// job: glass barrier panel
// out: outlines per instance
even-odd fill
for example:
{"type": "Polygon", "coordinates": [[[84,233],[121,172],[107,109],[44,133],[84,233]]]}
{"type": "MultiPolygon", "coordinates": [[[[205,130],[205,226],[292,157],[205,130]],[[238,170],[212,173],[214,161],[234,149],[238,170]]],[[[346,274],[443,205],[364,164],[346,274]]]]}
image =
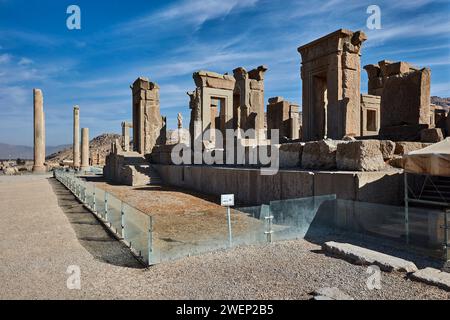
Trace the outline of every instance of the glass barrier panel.
{"type": "MultiPolygon", "coordinates": [[[[228,221],[226,208],[215,208],[202,211],[187,211],[175,213],[168,215],[159,215],[153,216],[153,240],[152,261],[156,263],[173,260],[183,257],[229,248],[230,244],[228,229],[228,221]]],[[[243,220],[238,212],[231,210],[232,244],[236,244],[233,236],[244,231],[245,225],[240,222],[243,220]]]]}
{"type": "Polygon", "coordinates": [[[94,205],[94,190],[95,186],[94,183],[90,182],[86,182],[85,185],[85,192],[86,196],[85,199],[85,203],[89,208],[93,209],[94,205]]]}
{"type": "Polygon", "coordinates": [[[123,210],[124,214],[123,219],[123,227],[124,225],[123,236],[124,240],[129,243],[134,250],[141,256],[144,262],[149,263],[149,250],[151,242],[150,233],[150,229],[151,227],[150,222],[151,220],[149,216],[134,208],[124,203],[123,206],[123,210]]]}
{"type": "Polygon", "coordinates": [[[108,193],[108,213],[107,217],[108,221],[111,225],[116,233],[120,236],[122,236],[122,201],[114,196],[113,194],[108,193]]]}
{"type": "Polygon", "coordinates": [[[105,204],[105,191],[97,187],[95,187],[95,209],[96,213],[104,219],[106,219],[105,204]]]}

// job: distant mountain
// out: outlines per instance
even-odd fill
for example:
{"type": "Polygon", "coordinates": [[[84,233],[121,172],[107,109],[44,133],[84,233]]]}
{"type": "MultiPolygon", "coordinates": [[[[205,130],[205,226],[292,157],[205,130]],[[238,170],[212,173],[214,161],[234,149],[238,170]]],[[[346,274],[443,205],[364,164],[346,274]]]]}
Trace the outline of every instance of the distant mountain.
{"type": "MultiPolygon", "coordinates": [[[[34,155],[34,148],[29,146],[13,145],[2,143],[0,143],[0,159],[8,160],[9,159],[19,159],[17,158],[29,160],[33,159],[34,155]]],[[[46,147],[46,155],[52,154],[70,147],[70,145],[61,145],[57,146],[50,146],[46,147]]]]}
{"type": "MultiPolygon", "coordinates": [[[[90,158],[93,160],[94,164],[98,164],[103,165],[105,162],[106,155],[110,153],[111,145],[116,139],[121,140],[121,135],[117,134],[109,133],[105,133],[93,138],[90,142],[90,158]]],[[[58,150],[52,154],[48,153],[47,160],[48,163],[59,163],[63,161],[73,161],[73,156],[72,145],[69,145],[64,148],[58,150]]]]}
{"type": "Polygon", "coordinates": [[[442,98],[437,96],[432,96],[431,99],[431,103],[444,107],[450,108],[450,97],[446,98],[442,98]]]}

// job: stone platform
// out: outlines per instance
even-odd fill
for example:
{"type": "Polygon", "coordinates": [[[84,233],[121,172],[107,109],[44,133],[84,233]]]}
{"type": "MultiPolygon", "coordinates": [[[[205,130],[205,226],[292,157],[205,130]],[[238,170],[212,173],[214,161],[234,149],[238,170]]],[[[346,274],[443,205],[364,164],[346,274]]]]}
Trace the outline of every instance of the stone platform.
{"type": "Polygon", "coordinates": [[[281,170],[275,175],[263,176],[259,169],[206,166],[193,166],[157,165],[152,165],[158,172],[163,182],[168,185],[180,187],[206,194],[218,195],[225,194],[235,194],[236,200],[243,205],[256,205],[278,200],[335,194],[339,199],[396,205],[400,205],[403,198],[403,178],[401,170],[393,170],[378,172],[330,171],[281,170]]]}

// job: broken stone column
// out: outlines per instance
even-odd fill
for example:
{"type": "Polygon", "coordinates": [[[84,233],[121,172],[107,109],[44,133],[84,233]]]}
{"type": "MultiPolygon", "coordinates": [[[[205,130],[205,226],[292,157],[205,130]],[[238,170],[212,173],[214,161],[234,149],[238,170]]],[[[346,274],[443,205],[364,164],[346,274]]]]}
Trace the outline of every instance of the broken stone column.
{"type": "Polygon", "coordinates": [[[128,122],[122,122],[122,146],[124,151],[126,152],[130,151],[130,129],[133,128],[132,124],[128,122]]]}
{"type": "Polygon", "coordinates": [[[79,169],[80,165],[80,144],[79,146],[80,140],[79,133],[80,129],[79,122],[79,107],[75,106],[73,110],[73,165],[74,169],[79,169]]]}
{"type": "Polygon", "coordinates": [[[33,89],[34,101],[34,159],[33,172],[40,173],[46,171],[45,162],[45,119],[43,107],[43,95],[41,89],[33,89]]]}
{"type": "Polygon", "coordinates": [[[81,135],[81,170],[84,171],[89,169],[89,129],[87,128],[82,128],[81,135]]]}
{"type": "Polygon", "coordinates": [[[379,133],[381,138],[397,141],[415,141],[420,139],[420,131],[434,125],[434,119],[430,105],[430,91],[431,73],[428,68],[419,69],[406,62],[401,61],[397,62],[383,60],[375,64],[368,65],[363,68],[367,71],[369,82],[368,81],[369,94],[374,95],[381,96],[380,107],[380,129],[379,133]]]}
{"type": "Polygon", "coordinates": [[[279,129],[279,141],[274,143],[281,143],[290,141],[295,140],[299,138],[299,106],[285,100],[281,97],[274,97],[269,99],[269,103],[267,109],[267,134],[270,139],[271,137],[271,130],[279,129]]]}
{"type": "Polygon", "coordinates": [[[133,96],[133,146],[134,150],[142,154],[150,154],[154,146],[161,145],[166,143],[166,137],[163,132],[164,126],[163,119],[161,116],[160,110],[159,87],[156,83],[150,82],[148,78],[140,77],[133,84],[131,88],[133,96]]]}
{"type": "Polygon", "coordinates": [[[254,129],[258,137],[262,138],[264,129],[264,80],[265,72],[269,69],[263,65],[247,72],[245,68],[241,67],[234,69],[233,71],[236,82],[234,90],[233,107],[234,129],[240,128],[244,130],[254,129]]]}

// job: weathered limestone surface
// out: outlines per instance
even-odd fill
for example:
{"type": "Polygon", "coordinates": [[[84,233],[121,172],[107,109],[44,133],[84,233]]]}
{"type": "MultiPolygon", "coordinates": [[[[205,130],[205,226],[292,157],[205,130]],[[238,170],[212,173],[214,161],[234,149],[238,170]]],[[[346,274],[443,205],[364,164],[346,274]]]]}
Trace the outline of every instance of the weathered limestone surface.
{"type": "Polygon", "coordinates": [[[314,179],[315,175],[311,172],[303,171],[294,171],[284,170],[279,172],[281,179],[281,199],[290,199],[310,197],[314,195],[314,179]]]}
{"type": "Polygon", "coordinates": [[[258,137],[262,137],[264,126],[264,80],[265,72],[269,69],[263,65],[247,72],[245,68],[240,67],[233,70],[235,80],[236,80],[234,91],[233,106],[233,123],[235,129],[240,128],[244,130],[255,129],[258,137]]]}
{"type": "Polygon", "coordinates": [[[388,161],[388,164],[393,167],[396,168],[402,169],[404,168],[404,164],[403,157],[398,155],[394,155],[393,158],[388,161]]]}
{"type": "Polygon", "coordinates": [[[368,37],[361,31],[354,32],[347,30],[341,29],[298,48],[302,58],[302,64],[301,73],[303,89],[303,141],[319,140],[324,138],[339,139],[347,135],[359,137],[361,128],[360,119],[360,50],[363,43],[368,37]]]}
{"type": "Polygon", "coordinates": [[[388,139],[396,141],[418,141],[420,138],[420,131],[434,124],[430,117],[430,90],[431,72],[428,68],[419,69],[412,66],[406,62],[395,62],[384,60],[375,65],[368,65],[363,68],[367,71],[369,80],[368,84],[369,94],[381,96],[380,115],[380,136],[384,139],[388,139]]]}
{"type": "Polygon", "coordinates": [[[374,136],[378,135],[380,128],[380,111],[381,97],[373,95],[361,94],[361,136],[374,136]]]}
{"type": "Polygon", "coordinates": [[[34,159],[33,172],[37,173],[41,173],[46,171],[45,162],[45,116],[43,106],[43,95],[41,89],[33,89],[34,109],[34,159]]]}
{"type": "Polygon", "coordinates": [[[133,104],[133,142],[134,150],[144,155],[150,153],[155,145],[165,144],[166,135],[165,128],[165,120],[161,115],[160,110],[159,87],[156,83],[151,82],[146,78],[140,77],[132,84],[133,104]]]}
{"type": "Polygon", "coordinates": [[[429,125],[425,124],[418,124],[414,125],[404,125],[385,127],[380,128],[380,133],[379,135],[381,139],[384,139],[396,141],[409,141],[413,142],[416,141],[420,141],[420,132],[425,129],[429,129],[429,125]]]}
{"type": "Polygon", "coordinates": [[[404,155],[410,152],[425,148],[426,147],[432,144],[428,143],[416,142],[408,142],[402,141],[396,143],[395,152],[396,155],[404,155]]]}
{"type": "Polygon", "coordinates": [[[394,170],[382,172],[361,172],[355,173],[355,179],[354,186],[355,192],[354,201],[393,205],[402,205],[404,193],[403,186],[403,180],[398,170],[394,170]]]}
{"type": "Polygon", "coordinates": [[[132,123],[126,122],[122,122],[121,127],[122,125],[122,147],[125,152],[131,151],[130,150],[130,129],[134,128],[133,127],[132,123]]]}
{"type": "Polygon", "coordinates": [[[90,165],[89,164],[89,129],[87,128],[82,128],[81,133],[81,140],[82,138],[81,145],[81,170],[85,170],[89,169],[90,165]]]}
{"type": "Polygon", "coordinates": [[[430,285],[436,286],[445,290],[450,291],[450,273],[444,272],[433,268],[427,267],[427,268],[419,270],[413,273],[410,278],[416,281],[423,282],[430,285]]]}
{"type": "Polygon", "coordinates": [[[375,251],[349,244],[330,241],[325,243],[322,247],[323,250],[328,253],[342,258],[353,263],[363,265],[375,265],[379,266],[381,270],[388,272],[397,271],[409,273],[414,272],[418,270],[415,264],[409,261],[375,251]]]}
{"type": "Polygon", "coordinates": [[[80,168],[80,131],[79,108],[80,107],[76,106],[73,109],[73,166],[76,170],[80,168]]]}
{"type": "Polygon", "coordinates": [[[279,143],[299,139],[300,128],[299,127],[299,106],[295,105],[290,102],[285,100],[281,97],[269,98],[269,104],[267,107],[267,122],[268,138],[271,138],[271,130],[278,129],[279,131],[279,143]]]}
{"type": "Polygon", "coordinates": [[[442,141],[444,138],[444,133],[442,129],[440,128],[433,128],[431,129],[426,129],[421,131],[421,141],[425,143],[436,143],[442,141]]]}
{"type": "Polygon", "coordinates": [[[279,161],[280,168],[286,168],[299,167],[301,166],[301,162],[304,144],[305,143],[296,142],[298,143],[288,143],[280,145],[279,154],[279,161]]]}
{"type": "Polygon", "coordinates": [[[385,167],[383,157],[379,140],[363,140],[359,141],[353,141],[337,145],[336,162],[338,170],[363,171],[378,171],[385,167]]]}
{"type": "Polygon", "coordinates": [[[190,189],[207,194],[219,195],[233,192],[240,203],[248,205],[256,205],[282,199],[291,199],[334,194],[339,199],[391,204],[398,205],[402,198],[403,191],[401,187],[403,178],[399,170],[383,172],[314,172],[291,170],[280,170],[276,176],[262,177],[259,169],[218,167],[212,166],[181,166],[153,164],[165,184],[190,189]],[[378,196],[373,197],[374,193],[378,196]]]}
{"type": "MultiPolygon", "coordinates": [[[[223,75],[207,71],[198,71],[193,74],[193,78],[197,87],[195,91],[189,94],[190,98],[191,118],[190,127],[190,131],[192,139],[200,140],[202,144],[204,140],[214,146],[217,142],[214,133],[214,129],[220,130],[225,138],[226,129],[234,129],[233,108],[233,100],[236,81],[234,77],[226,74],[223,75]]],[[[222,146],[227,146],[225,140],[222,146]]]]}
{"type": "Polygon", "coordinates": [[[380,143],[381,152],[384,160],[386,160],[391,159],[394,155],[396,145],[395,142],[388,140],[381,140],[380,143]]]}
{"type": "Polygon", "coordinates": [[[407,124],[409,125],[424,124],[430,125],[430,89],[431,73],[429,69],[421,69],[423,70],[403,73],[388,76],[385,81],[381,102],[381,126],[386,127],[407,124]]]}
{"type": "MultiPolygon", "coordinates": [[[[142,186],[152,184],[160,185],[162,182],[159,175],[147,162],[144,156],[137,152],[125,152],[122,148],[118,140],[112,144],[112,151],[106,158],[106,163],[104,167],[103,172],[105,179],[110,182],[132,186],[142,186]]],[[[177,168],[175,165],[173,168],[177,168]]]]}
{"type": "Polygon", "coordinates": [[[6,175],[15,175],[19,173],[19,169],[18,171],[17,167],[6,167],[8,168],[3,168],[3,173],[6,175]]]}
{"type": "Polygon", "coordinates": [[[314,141],[306,143],[303,149],[302,158],[302,167],[306,169],[336,169],[336,156],[337,146],[342,143],[346,143],[346,142],[327,139],[327,140],[314,141]]]}
{"type": "Polygon", "coordinates": [[[351,200],[355,200],[357,195],[357,190],[356,177],[354,172],[314,172],[314,196],[318,196],[329,195],[335,194],[338,199],[351,200]]]}

